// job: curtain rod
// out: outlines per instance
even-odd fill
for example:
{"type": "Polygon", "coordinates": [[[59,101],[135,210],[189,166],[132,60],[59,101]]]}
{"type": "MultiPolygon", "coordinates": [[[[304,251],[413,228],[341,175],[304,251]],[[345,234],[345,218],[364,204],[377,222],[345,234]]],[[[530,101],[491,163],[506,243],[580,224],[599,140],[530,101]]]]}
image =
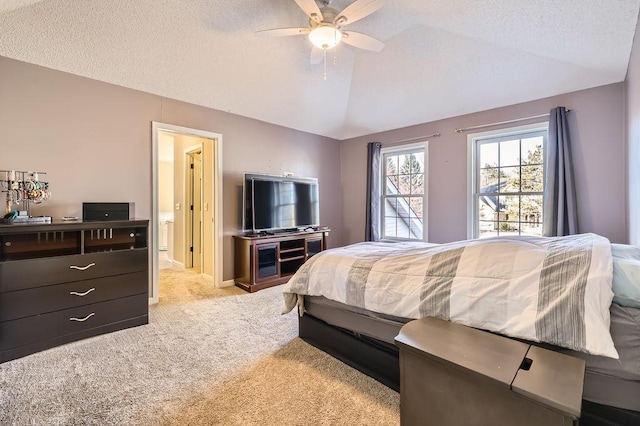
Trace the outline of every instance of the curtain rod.
{"type": "Polygon", "coordinates": [[[422,141],[429,138],[436,137],[440,137],[441,135],[439,132],[428,135],[419,137],[416,137],[412,138],[396,141],[387,142],[387,144],[391,144],[393,145],[403,143],[418,141],[422,141]]]}
{"type": "MultiPolygon", "coordinates": [[[[461,133],[466,131],[471,130],[500,125],[513,123],[523,121],[545,117],[549,117],[550,113],[545,113],[547,114],[543,114],[505,121],[481,125],[455,129],[455,133],[461,133]]],[[[566,110],[566,112],[570,112],[573,110],[566,110]]]]}

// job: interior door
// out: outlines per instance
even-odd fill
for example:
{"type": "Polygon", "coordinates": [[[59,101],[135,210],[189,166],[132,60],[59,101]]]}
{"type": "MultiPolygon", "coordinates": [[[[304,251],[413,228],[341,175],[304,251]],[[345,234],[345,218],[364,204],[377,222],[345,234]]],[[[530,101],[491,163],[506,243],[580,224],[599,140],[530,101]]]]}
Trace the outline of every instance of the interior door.
{"type": "Polygon", "coordinates": [[[192,221],[193,226],[192,230],[193,234],[193,264],[192,262],[194,268],[202,268],[202,262],[203,252],[202,248],[203,236],[203,204],[202,200],[203,196],[202,173],[202,152],[198,151],[192,156],[193,160],[193,179],[192,183],[193,193],[193,198],[192,221]]]}
{"type": "Polygon", "coordinates": [[[194,268],[199,269],[202,273],[203,259],[203,185],[202,149],[196,149],[191,151],[187,152],[188,168],[186,178],[186,203],[188,210],[186,213],[186,234],[187,256],[185,264],[186,268],[194,268]]]}

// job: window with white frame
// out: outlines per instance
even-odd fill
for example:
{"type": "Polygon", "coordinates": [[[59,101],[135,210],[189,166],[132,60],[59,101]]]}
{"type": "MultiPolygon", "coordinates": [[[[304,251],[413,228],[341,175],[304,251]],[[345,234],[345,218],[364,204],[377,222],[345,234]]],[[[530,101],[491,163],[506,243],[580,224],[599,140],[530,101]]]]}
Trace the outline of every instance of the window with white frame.
{"type": "Polygon", "coordinates": [[[426,228],[425,224],[427,183],[426,178],[426,143],[405,147],[386,148],[382,150],[381,172],[381,239],[415,240],[426,240],[426,228]]]}
{"type": "Polygon", "coordinates": [[[471,161],[470,228],[470,238],[512,235],[542,235],[544,182],[544,155],[548,132],[547,123],[469,136],[471,161]]]}

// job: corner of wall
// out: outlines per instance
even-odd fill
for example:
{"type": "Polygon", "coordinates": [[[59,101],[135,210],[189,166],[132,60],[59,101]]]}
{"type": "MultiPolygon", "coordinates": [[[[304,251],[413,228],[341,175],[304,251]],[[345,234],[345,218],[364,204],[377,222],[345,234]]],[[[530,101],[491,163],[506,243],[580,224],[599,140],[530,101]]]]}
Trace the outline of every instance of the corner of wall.
{"type": "Polygon", "coordinates": [[[625,143],[624,154],[625,158],[624,167],[626,191],[625,210],[625,215],[628,243],[635,245],[640,245],[640,44],[638,34],[638,26],[636,31],[630,55],[629,63],[623,89],[624,109],[625,113],[623,119],[625,143]]]}

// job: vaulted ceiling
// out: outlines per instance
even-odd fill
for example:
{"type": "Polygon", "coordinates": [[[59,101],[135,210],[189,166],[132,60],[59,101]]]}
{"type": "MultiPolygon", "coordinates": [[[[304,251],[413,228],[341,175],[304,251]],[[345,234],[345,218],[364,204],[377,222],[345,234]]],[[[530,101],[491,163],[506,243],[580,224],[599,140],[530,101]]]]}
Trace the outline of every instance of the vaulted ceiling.
{"type": "MultiPolygon", "coordinates": [[[[193,103],[340,140],[621,81],[625,79],[640,6],[640,0],[390,0],[382,9],[348,27],[372,36],[387,44],[381,52],[364,51],[342,43],[328,54],[327,81],[323,80],[323,64],[309,64],[311,45],[305,36],[273,38],[256,35],[256,31],[273,28],[308,26],[308,19],[293,0],[0,0],[0,55],[171,98],[193,103]]],[[[340,11],[353,0],[334,0],[330,5],[340,11]]]]}

